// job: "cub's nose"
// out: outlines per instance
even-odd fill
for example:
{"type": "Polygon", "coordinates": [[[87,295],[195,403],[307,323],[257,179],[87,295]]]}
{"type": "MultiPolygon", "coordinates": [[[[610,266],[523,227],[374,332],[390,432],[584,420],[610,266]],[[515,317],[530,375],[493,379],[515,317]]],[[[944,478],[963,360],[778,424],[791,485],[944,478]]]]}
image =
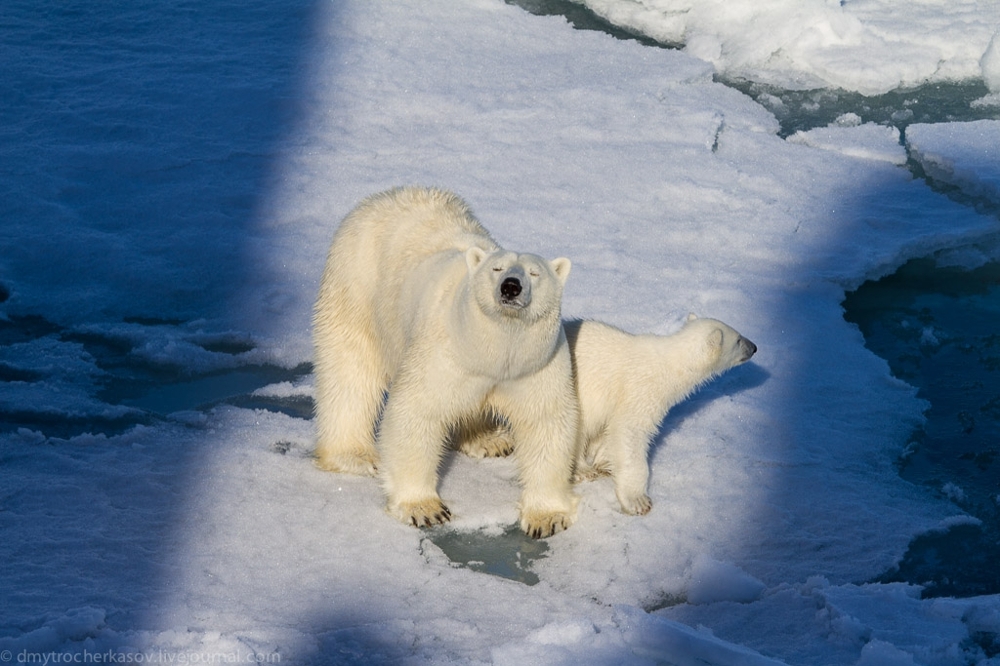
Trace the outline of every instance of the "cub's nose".
{"type": "Polygon", "coordinates": [[[522,286],[519,279],[512,277],[508,277],[501,282],[500,291],[503,298],[511,300],[519,296],[522,291],[522,286]]]}

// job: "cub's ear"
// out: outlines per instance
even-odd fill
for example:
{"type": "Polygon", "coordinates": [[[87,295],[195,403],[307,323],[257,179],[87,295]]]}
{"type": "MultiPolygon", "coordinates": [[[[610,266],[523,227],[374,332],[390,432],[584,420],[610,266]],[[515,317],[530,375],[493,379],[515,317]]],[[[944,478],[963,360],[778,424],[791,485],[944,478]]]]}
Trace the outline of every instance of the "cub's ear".
{"type": "Polygon", "coordinates": [[[471,246],[466,252],[466,260],[469,271],[473,271],[480,265],[487,255],[487,252],[478,246],[471,246]]]}
{"type": "Polygon", "coordinates": [[[721,354],[724,338],[723,330],[719,328],[714,328],[707,337],[706,342],[707,348],[717,355],[721,354]]]}
{"type": "Polygon", "coordinates": [[[551,261],[550,264],[554,272],[564,286],[571,270],[571,261],[567,258],[558,258],[551,261]]]}
{"type": "Polygon", "coordinates": [[[696,320],[698,318],[696,314],[692,312],[688,314],[686,319],[688,322],[696,320]]]}

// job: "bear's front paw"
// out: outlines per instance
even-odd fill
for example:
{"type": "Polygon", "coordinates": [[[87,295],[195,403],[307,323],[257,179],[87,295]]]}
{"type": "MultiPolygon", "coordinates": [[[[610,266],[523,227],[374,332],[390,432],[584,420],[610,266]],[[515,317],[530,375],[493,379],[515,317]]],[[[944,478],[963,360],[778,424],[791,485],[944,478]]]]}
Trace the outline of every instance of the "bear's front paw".
{"type": "Polygon", "coordinates": [[[327,471],[365,476],[377,476],[378,454],[355,454],[325,455],[317,452],[315,463],[318,468],[327,471]]]}
{"type": "Polygon", "coordinates": [[[637,495],[620,497],[619,499],[623,512],[630,515],[645,515],[651,510],[652,504],[651,500],[647,494],[643,493],[637,495]]]}
{"type": "Polygon", "coordinates": [[[520,524],[522,530],[529,536],[536,539],[547,538],[570,527],[576,518],[572,513],[562,512],[531,511],[522,513],[520,524]]]}
{"type": "Polygon", "coordinates": [[[449,522],[451,518],[451,512],[439,498],[430,498],[416,502],[403,502],[389,508],[390,513],[402,522],[417,527],[430,527],[449,522]]]}

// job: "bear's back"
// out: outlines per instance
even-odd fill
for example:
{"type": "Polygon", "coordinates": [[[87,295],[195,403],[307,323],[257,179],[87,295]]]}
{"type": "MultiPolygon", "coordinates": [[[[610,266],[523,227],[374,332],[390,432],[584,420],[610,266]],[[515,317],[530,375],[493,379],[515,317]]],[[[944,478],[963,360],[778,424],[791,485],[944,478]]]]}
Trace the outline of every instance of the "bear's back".
{"type": "Polygon", "coordinates": [[[425,258],[448,249],[463,252],[474,244],[490,252],[498,247],[488,232],[474,216],[465,201],[451,192],[434,188],[403,187],[390,190],[366,198],[345,218],[337,234],[341,241],[334,244],[357,257],[364,257],[396,272],[411,267],[425,258]]]}

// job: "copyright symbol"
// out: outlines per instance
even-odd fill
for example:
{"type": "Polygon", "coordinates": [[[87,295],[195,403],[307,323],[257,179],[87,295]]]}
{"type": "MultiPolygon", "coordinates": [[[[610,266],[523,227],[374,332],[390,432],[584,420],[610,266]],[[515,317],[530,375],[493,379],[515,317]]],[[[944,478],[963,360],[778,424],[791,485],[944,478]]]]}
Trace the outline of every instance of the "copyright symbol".
{"type": "Polygon", "coordinates": [[[10,650],[3,650],[0,654],[0,661],[6,662],[10,662],[13,656],[10,650]]]}

